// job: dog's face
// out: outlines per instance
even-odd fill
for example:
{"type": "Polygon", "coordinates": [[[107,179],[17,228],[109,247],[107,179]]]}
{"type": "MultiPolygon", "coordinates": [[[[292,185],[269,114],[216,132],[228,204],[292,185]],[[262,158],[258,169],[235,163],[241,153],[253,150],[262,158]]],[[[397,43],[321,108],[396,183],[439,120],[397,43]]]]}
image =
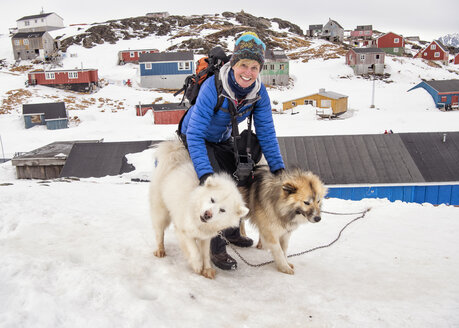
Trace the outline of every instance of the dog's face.
{"type": "Polygon", "coordinates": [[[287,218],[291,224],[299,224],[307,222],[318,223],[321,219],[321,209],[322,201],[327,191],[326,188],[317,176],[310,172],[306,172],[298,170],[284,176],[282,183],[282,195],[281,195],[288,210],[287,218]]]}
{"type": "Polygon", "coordinates": [[[234,182],[229,178],[215,177],[214,176],[208,178],[202,187],[198,188],[197,193],[199,208],[199,218],[202,223],[218,225],[224,228],[238,225],[240,219],[248,214],[248,208],[246,207],[241,195],[234,182]]]}

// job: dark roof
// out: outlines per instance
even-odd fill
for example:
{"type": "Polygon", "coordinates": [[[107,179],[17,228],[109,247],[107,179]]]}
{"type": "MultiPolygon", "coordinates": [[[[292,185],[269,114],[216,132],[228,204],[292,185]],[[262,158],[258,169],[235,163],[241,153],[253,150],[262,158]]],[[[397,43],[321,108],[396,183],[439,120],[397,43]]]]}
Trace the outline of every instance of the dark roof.
{"type": "Polygon", "coordinates": [[[53,13],[44,13],[40,14],[27,16],[25,16],[17,20],[18,21],[31,19],[40,18],[46,17],[52,14],[53,13]]]}
{"type": "Polygon", "coordinates": [[[450,80],[445,80],[425,81],[426,85],[427,84],[437,91],[440,92],[459,92],[459,80],[457,79],[454,79],[450,80]]]}
{"type": "Polygon", "coordinates": [[[42,37],[46,32],[47,31],[43,31],[39,32],[21,32],[17,33],[12,36],[13,39],[18,38],[24,39],[25,38],[35,38],[42,37]]]}
{"type": "Polygon", "coordinates": [[[154,111],[161,111],[174,110],[178,110],[182,109],[185,110],[189,108],[184,104],[186,103],[179,104],[181,103],[169,103],[167,104],[153,104],[151,105],[154,111]]]}
{"type": "Polygon", "coordinates": [[[182,52],[170,52],[150,53],[146,53],[140,54],[139,58],[139,62],[154,62],[171,61],[194,60],[194,57],[193,52],[189,51],[184,51],[182,52]]]}
{"type": "Polygon", "coordinates": [[[23,104],[23,115],[32,114],[45,113],[45,120],[55,119],[62,118],[67,118],[67,113],[65,107],[65,102],[59,102],[55,103],[51,103],[29,104],[23,104]]]}
{"type": "Polygon", "coordinates": [[[323,24],[317,24],[315,25],[309,25],[309,30],[323,29],[321,28],[323,28],[323,24]]]}
{"type": "Polygon", "coordinates": [[[447,49],[442,43],[440,40],[433,40],[445,51],[447,51],[447,49]]]}
{"type": "Polygon", "coordinates": [[[65,162],[65,160],[69,153],[75,141],[63,141],[55,142],[39,148],[19,155],[14,157],[11,163],[16,166],[20,166],[24,165],[28,163],[30,165],[31,160],[35,165],[50,165],[58,163],[62,166],[65,162]]]}
{"type": "Polygon", "coordinates": [[[342,29],[344,28],[337,22],[335,20],[329,19],[330,20],[328,21],[333,23],[338,27],[342,29]]]}
{"type": "Polygon", "coordinates": [[[359,25],[361,26],[357,26],[355,30],[355,31],[368,30],[372,30],[372,25],[359,25]]]}
{"type": "Polygon", "coordinates": [[[274,60],[287,61],[289,60],[284,51],[282,50],[278,50],[266,49],[265,54],[265,59],[270,60],[274,60]]]}
{"type": "Polygon", "coordinates": [[[383,53],[384,51],[379,48],[374,48],[368,47],[370,48],[354,48],[350,49],[357,53],[383,53]]]}
{"type": "Polygon", "coordinates": [[[285,163],[288,168],[297,167],[314,172],[319,175],[326,184],[397,184],[459,181],[459,171],[456,166],[459,161],[459,132],[446,132],[446,142],[442,143],[443,133],[413,133],[369,135],[319,136],[295,137],[279,137],[279,143],[285,163]]]}
{"type": "Polygon", "coordinates": [[[95,177],[103,177],[109,175],[117,175],[135,170],[133,166],[127,163],[126,154],[142,152],[155,142],[149,141],[133,141],[131,142],[112,142],[90,143],[75,143],[72,148],[70,153],[61,173],[61,177],[78,177],[82,178],[95,177]]]}

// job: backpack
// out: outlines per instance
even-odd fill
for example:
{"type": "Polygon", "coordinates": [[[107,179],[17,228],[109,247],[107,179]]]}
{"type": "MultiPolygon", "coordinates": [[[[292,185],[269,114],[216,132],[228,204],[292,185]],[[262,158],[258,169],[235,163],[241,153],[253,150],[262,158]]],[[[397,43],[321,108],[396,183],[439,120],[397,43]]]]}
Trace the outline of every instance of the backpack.
{"type": "Polygon", "coordinates": [[[182,104],[185,98],[188,100],[191,105],[195,104],[200,88],[202,84],[205,80],[213,75],[218,75],[219,70],[223,65],[229,61],[229,58],[221,47],[217,46],[209,51],[208,57],[204,57],[198,60],[196,64],[196,73],[191,75],[186,78],[183,87],[174,94],[175,97],[183,91],[184,93],[181,103],[182,104]]]}

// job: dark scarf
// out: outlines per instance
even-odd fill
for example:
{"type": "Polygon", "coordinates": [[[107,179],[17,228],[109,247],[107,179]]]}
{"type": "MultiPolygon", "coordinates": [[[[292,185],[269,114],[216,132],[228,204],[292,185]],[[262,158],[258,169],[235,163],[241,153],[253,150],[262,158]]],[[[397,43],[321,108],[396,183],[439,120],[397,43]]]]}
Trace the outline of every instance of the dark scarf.
{"type": "Polygon", "coordinates": [[[237,100],[239,101],[245,98],[254,88],[256,83],[254,82],[253,84],[246,88],[241,87],[236,81],[235,78],[233,69],[231,68],[229,73],[228,76],[228,82],[230,87],[235,94],[237,100]]]}

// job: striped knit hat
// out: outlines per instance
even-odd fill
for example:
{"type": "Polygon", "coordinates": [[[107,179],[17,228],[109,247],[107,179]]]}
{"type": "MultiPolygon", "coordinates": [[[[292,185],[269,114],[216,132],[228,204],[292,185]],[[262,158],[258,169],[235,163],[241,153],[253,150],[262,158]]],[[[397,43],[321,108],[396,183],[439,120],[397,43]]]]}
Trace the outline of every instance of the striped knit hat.
{"type": "Polygon", "coordinates": [[[254,60],[260,63],[260,68],[264,67],[263,66],[264,60],[264,53],[266,48],[265,44],[261,41],[256,33],[252,32],[244,32],[236,41],[234,51],[230,61],[231,68],[240,60],[243,59],[249,59],[254,60]]]}

